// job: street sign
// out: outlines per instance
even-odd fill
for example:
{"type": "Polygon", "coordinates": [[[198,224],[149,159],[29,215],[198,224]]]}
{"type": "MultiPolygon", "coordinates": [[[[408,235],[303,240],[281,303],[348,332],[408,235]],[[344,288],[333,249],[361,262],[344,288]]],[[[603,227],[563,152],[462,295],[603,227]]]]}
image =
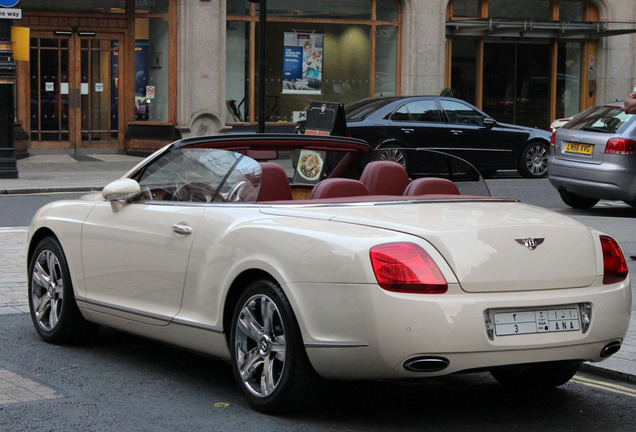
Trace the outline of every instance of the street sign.
{"type": "Polygon", "coordinates": [[[20,0],[0,0],[0,6],[5,7],[12,7],[16,5],[19,1],[20,0]]]}
{"type": "Polygon", "coordinates": [[[21,9],[17,9],[3,8],[4,9],[0,9],[0,19],[13,19],[18,20],[22,18],[22,11],[21,9]]]}

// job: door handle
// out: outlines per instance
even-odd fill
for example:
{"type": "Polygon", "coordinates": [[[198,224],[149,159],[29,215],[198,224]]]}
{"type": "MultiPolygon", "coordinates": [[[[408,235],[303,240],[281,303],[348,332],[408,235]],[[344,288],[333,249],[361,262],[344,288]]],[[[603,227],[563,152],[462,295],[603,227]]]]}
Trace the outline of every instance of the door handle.
{"type": "Polygon", "coordinates": [[[451,133],[455,135],[462,135],[463,133],[463,131],[461,130],[451,130],[451,133]]]}
{"type": "Polygon", "coordinates": [[[180,235],[188,235],[192,234],[193,230],[192,228],[186,225],[178,224],[176,224],[172,226],[173,233],[174,232],[180,235]]]}
{"type": "Polygon", "coordinates": [[[415,130],[411,128],[401,128],[401,131],[408,134],[416,132],[415,131],[415,130]]]}

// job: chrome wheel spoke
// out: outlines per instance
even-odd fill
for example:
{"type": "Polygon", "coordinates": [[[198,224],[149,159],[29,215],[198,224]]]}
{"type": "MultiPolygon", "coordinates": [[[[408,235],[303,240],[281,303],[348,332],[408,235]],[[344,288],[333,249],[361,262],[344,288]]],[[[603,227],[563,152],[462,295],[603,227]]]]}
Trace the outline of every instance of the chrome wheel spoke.
{"type": "Polygon", "coordinates": [[[274,303],[269,299],[266,298],[261,301],[261,314],[263,318],[263,333],[264,333],[271,337],[273,334],[273,326],[274,314],[277,313],[276,307],[274,303]]]}
{"type": "Polygon", "coordinates": [[[58,324],[59,320],[59,313],[61,305],[61,301],[53,297],[50,302],[49,317],[49,329],[53,329],[58,324]]]}
{"type": "Polygon", "coordinates": [[[285,359],[286,346],[285,339],[285,335],[279,336],[272,340],[271,346],[271,350],[276,360],[284,363],[285,359]]]}
{"type": "Polygon", "coordinates": [[[257,321],[250,309],[246,307],[241,312],[238,324],[238,328],[242,333],[250,338],[255,341],[258,341],[261,335],[264,333],[263,328],[257,321]]]}
{"type": "Polygon", "coordinates": [[[267,358],[264,360],[263,371],[261,377],[261,392],[264,397],[270,394],[275,390],[276,384],[276,378],[274,372],[274,363],[271,359],[267,358]]]}
{"type": "Polygon", "coordinates": [[[51,281],[50,276],[42,266],[42,262],[36,262],[33,272],[32,281],[40,287],[45,289],[49,286],[51,281]]]}
{"type": "Polygon", "coordinates": [[[252,380],[258,367],[263,363],[263,360],[259,353],[257,348],[255,348],[244,354],[242,360],[239,360],[239,369],[242,379],[246,382],[252,380]]]}

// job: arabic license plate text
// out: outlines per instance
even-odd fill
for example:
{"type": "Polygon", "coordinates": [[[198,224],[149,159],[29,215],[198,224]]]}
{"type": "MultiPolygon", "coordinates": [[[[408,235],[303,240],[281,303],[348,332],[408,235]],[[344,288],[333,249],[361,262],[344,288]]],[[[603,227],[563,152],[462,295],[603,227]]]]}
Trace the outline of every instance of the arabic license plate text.
{"type": "Polygon", "coordinates": [[[495,335],[500,336],[538,333],[580,331],[580,323],[579,312],[577,308],[565,308],[561,309],[531,310],[494,313],[495,335]]]}

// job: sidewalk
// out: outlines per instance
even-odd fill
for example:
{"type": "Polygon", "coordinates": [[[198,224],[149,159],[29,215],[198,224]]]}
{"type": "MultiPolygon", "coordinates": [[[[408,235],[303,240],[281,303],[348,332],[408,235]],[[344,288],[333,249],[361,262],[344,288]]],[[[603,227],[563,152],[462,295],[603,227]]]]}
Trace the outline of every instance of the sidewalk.
{"type": "MultiPolygon", "coordinates": [[[[142,158],[122,155],[96,155],[75,157],[67,155],[37,155],[18,161],[19,179],[0,179],[0,197],[4,194],[22,194],[52,192],[66,192],[100,190],[108,183],[118,178],[143,159],[142,158]]],[[[28,313],[26,268],[25,270],[27,227],[3,228],[0,220],[0,314],[28,313]]],[[[607,360],[599,363],[585,363],[582,370],[619,379],[636,382],[636,314],[632,314],[630,329],[620,351],[607,360]]],[[[634,244],[632,220],[621,221],[620,225],[604,226],[606,218],[582,216],[575,218],[589,226],[600,225],[595,227],[615,237],[623,246],[628,245],[633,249],[634,244]]],[[[636,276],[632,270],[632,284],[636,283],[636,276]]]]}
{"type": "Polygon", "coordinates": [[[36,155],[17,161],[18,173],[19,177],[15,179],[0,179],[0,195],[7,194],[21,194],[51,192],[67,192],[100,190],[107,184],[117,179],[143,159],[139,157],[116,154],[100,154],[98,155],[81,155],[77,156],[65,155],[36,155]]]}

